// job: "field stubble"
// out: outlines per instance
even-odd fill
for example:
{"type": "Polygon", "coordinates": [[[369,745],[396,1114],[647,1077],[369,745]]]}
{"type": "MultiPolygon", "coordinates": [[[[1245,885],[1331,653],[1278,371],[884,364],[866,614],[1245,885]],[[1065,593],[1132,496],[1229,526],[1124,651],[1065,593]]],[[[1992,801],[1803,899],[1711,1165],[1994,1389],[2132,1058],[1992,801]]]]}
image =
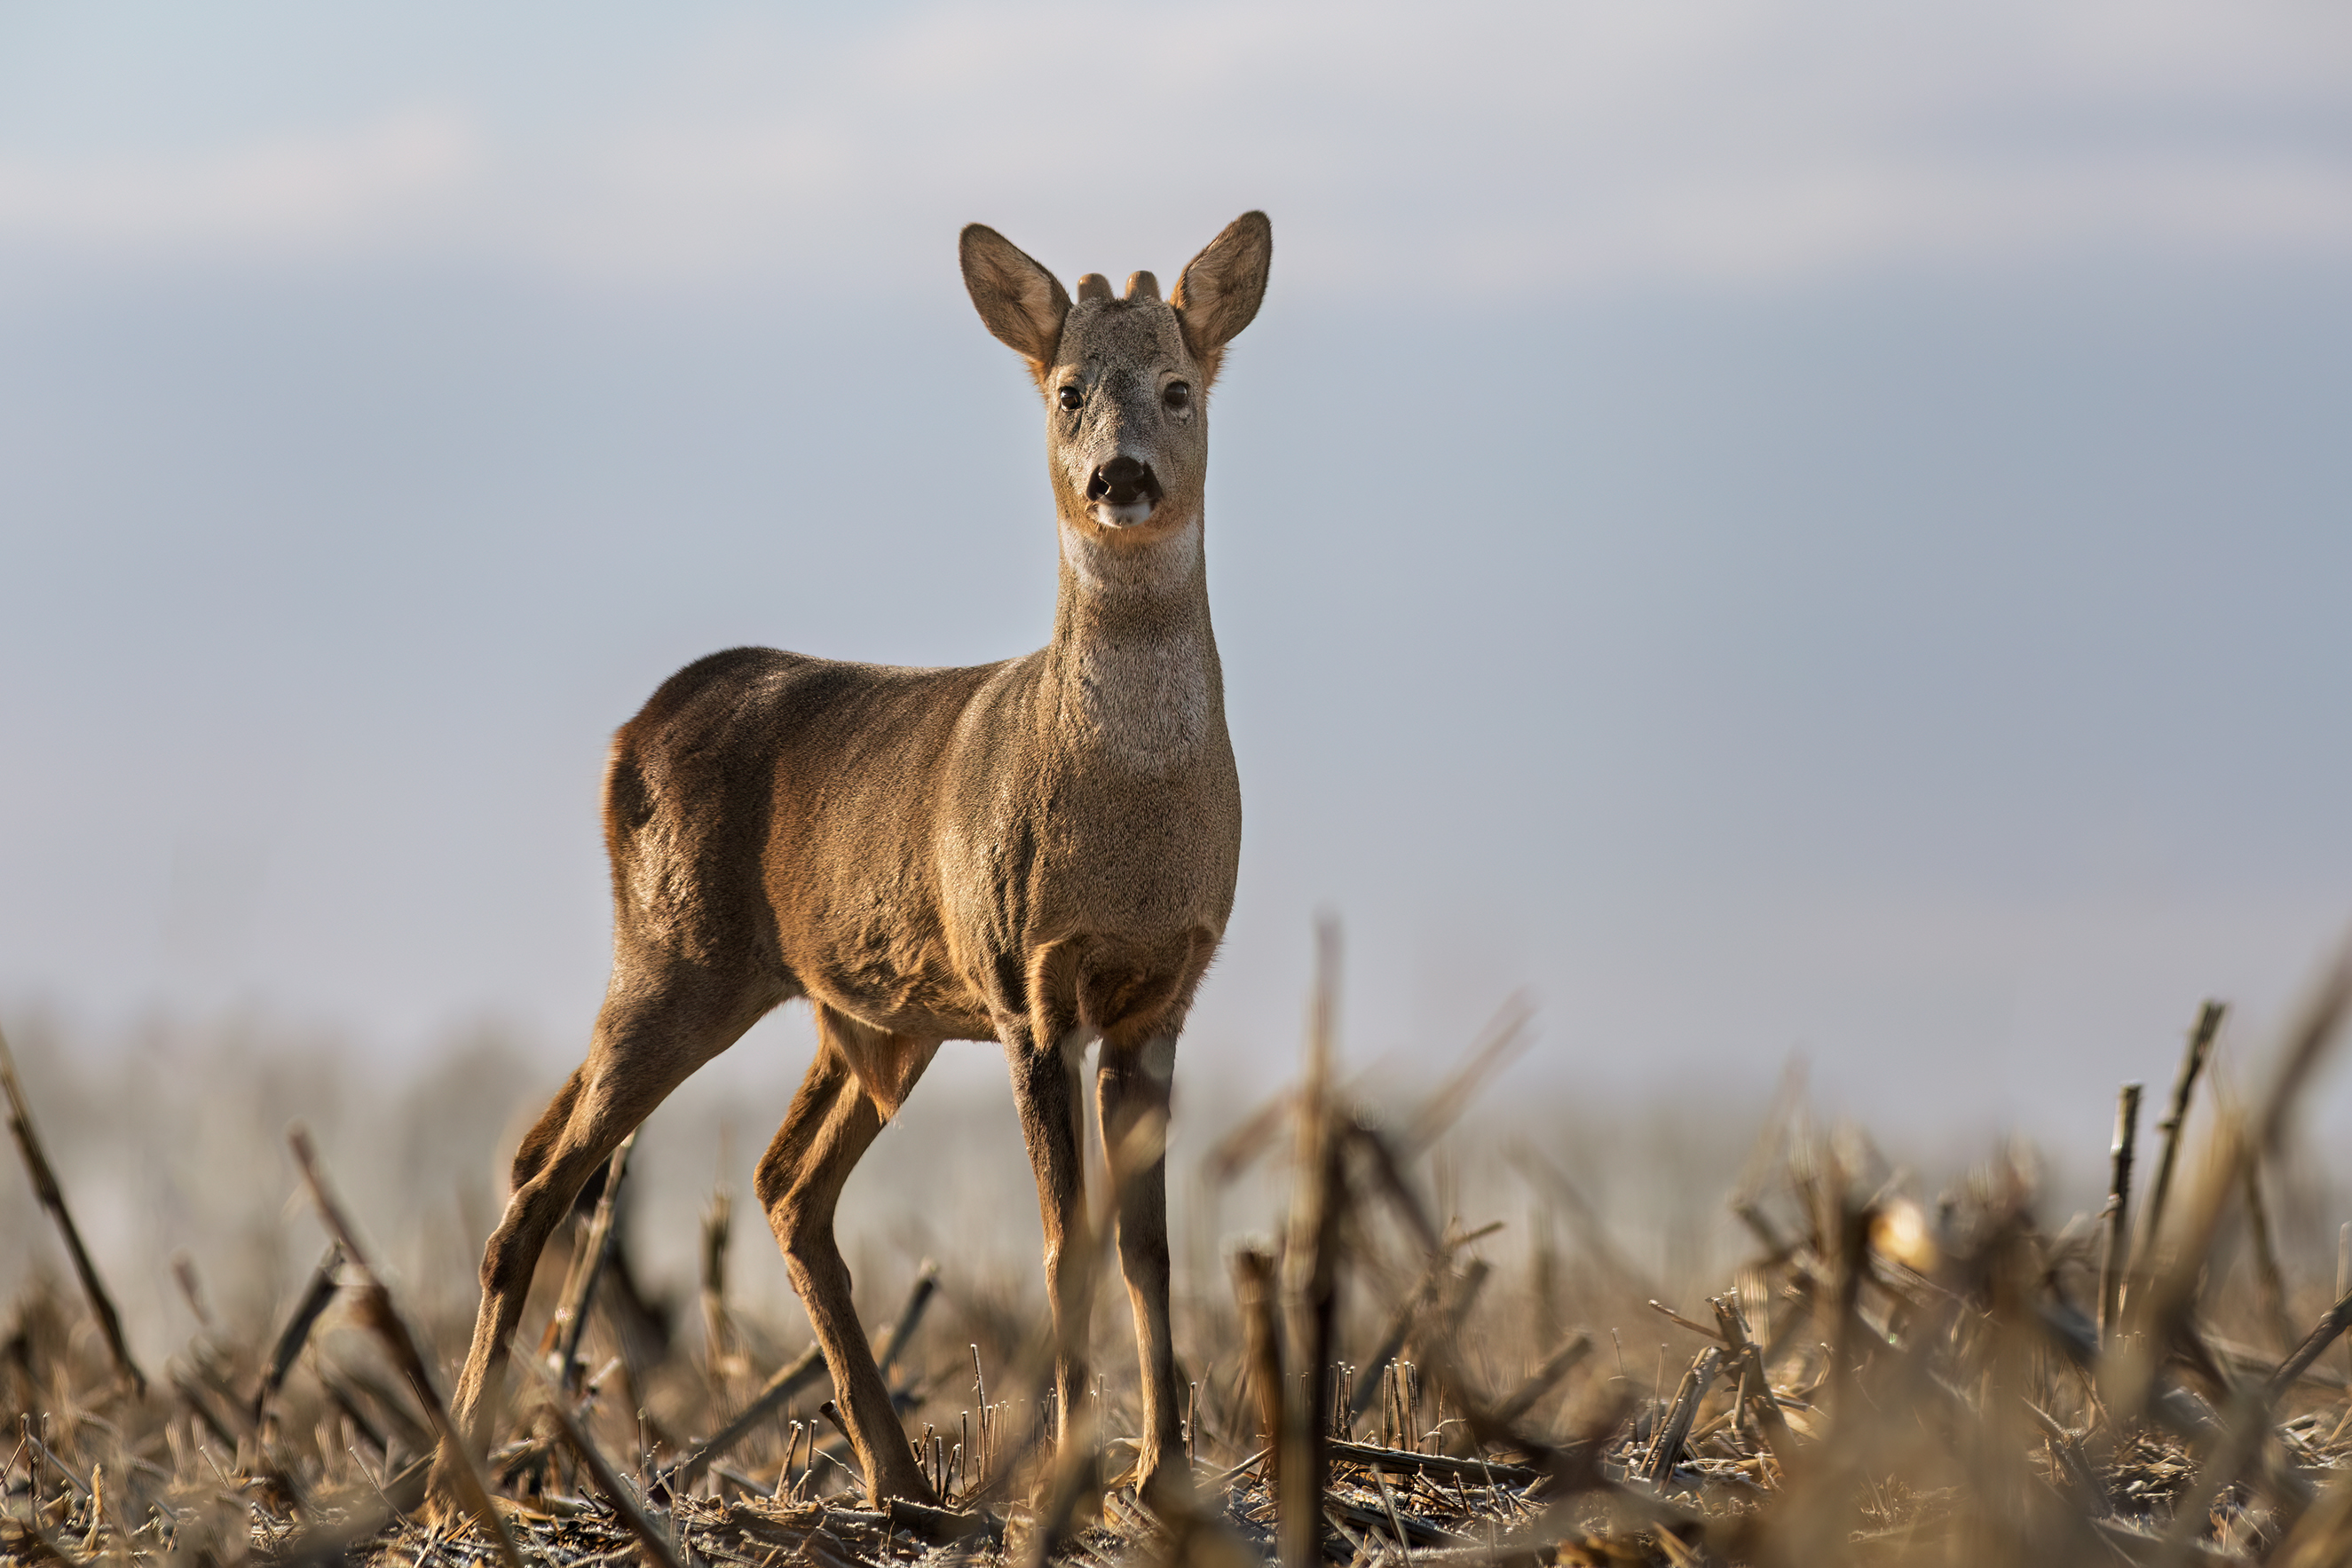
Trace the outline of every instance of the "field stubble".
{"type": "MultiPolygon", "coordinates": [[[[1297,1082],[1171,1151],[1192,1496],[1147,1508],[1124,1483],[1137,1411],[1122,1291],[1098,1291],[1093,1391],[1057,1455],[1045,1396],[1052,1349],[1035,1270],[963,1222],[953,1153],[923,1166],[913,1212],[881,1247],[853,1208],[843,1228],[881,1361],[943,1506],[874,1505],[848,1468],[824,1374],[788,1304],[744,1283],[772,1249],[762,1218],[719,1185],[697,1200],[644,1183],[625,1147],[544,1260],[473,1526],[446,1533],[418,1521],[425,1467],[471,1320],[469,1250],[490,1223],[488,1195],[397,1216],[412,1233],[390,1261],[368,1242],[367,1200],[446,1171],[450,1142],[485,1146],[530,1094],[520,1072],[463,1067],[430,1139],[377,1114],[359,1204],[335,1197],[336,1136],[297,1137],[272,1215],[235,1214],[192,1190],[146,1232],[228,1228],[236,1244],[155,1260],[194,1332],[152,1369],[131,1347],[158,1338],[152,1309],[125,1335],[102,1269],[78,1261],[71,1184],[50,1176],[45,1146],[140,1104],[138,1088],[45,1117],[9,1072],[12,1131],[71,1274],[26,1270],[0,1345],[0,1397],[13,1415],[0,1548],[25,1562],[241,1563],[877,1564],[887,1560],[1394,1563],[2336,1563],[2352,1560],[2352,1445],[2351,1258],[2324,1257],[2283,1210],[2292,1115],[2352,1002],[2352,957],[2324,977],[2242,1105],[2216,1096],[2210,1057],[2222,1013],[2209,1005],[2158,1094],[2123,1093],[2104,1207],[2053,1227],[2033,1162],[2012,1148],[1929,1194],[1850,1130],[1816,1130],[1792,1075],[1746,1154],[1693,1124],[1637,1182],[1608,1169],[1606,1140],[1570,1148],[1479,1103],[1478,1090],[1528,1039],[1526,1013],[1507,1008],[1449,1079],[1411,1103],[1371,1103],[1336,1061],[1328,949],[1297,1082]],[[691,1290],[663,1295],[639,1238],[655,1227],[690,1253],[691,1290]],[[1706,1186],[1726,1197],[1716,1234],[1681,1206],[1706,1186]]],[[[248,1139],[300,1094],[258,1092],[227,1129],[153,1108],[145,1138],[248,1139]]],[[[1096,1153],[1116,1173],[1143,1168],[1157,1145],[1096,1153]]]]}

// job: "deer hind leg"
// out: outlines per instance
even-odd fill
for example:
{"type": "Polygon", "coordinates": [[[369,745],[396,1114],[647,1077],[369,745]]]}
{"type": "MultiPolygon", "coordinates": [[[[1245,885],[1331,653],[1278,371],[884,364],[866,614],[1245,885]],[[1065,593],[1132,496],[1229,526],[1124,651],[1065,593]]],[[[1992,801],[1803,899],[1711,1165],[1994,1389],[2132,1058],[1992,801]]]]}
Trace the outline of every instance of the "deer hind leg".
{"type": "MultiPolygon", "coordinates": [[[[695,1069],[730,1045],[779,998],[774,983],[719,985],[707,970],[678,968],[648,973],[633,967],[616,969],[587,1056],[523,1141],[516,1157],[510,1202],[485,1249],[481,1273],[483,1291],[466,1364],[453,1399],[453,1420],[477,1459],[488,1449],[509,1350],[543,1246],[589,1176],[665,1097],[695,1069]]],[[[439,1455],[431,1490],[436,1516],[447,1517],[455,1495],[446,1475],[454,1456],[439,1455]]]]}
{"type": "Polygon", "coordinates": [[[1165,1188],[1165,1150],[1176,1042],[1176,1022],[1167,1019],[1127,1040],[1117,1030],[1104,1040],[1097,1074],[1097,1095],[1105,1147],[1118,1199],[1118,1251],[1135,1325],[1143,1397],[1141,1446],[1137,1472],[1139,1488],[1147,1499],[1160,1494],[1184,1471],[1170,1310],[1171,1271],[1165,1188]]]}
{"type": "Polygon", "coordinates": [[[934,1493],[914,1456],[853,1307],[851,1276],[837,1247],[833,1225],[839,1195],[848,1175],[927,1066],[939,1043],[888,1035],[819,1005],[817,1011],[819,1044],[815,1058],[757,1173],[757,1190],[827,1364],[871,1498],[934,1502],[934,1493]]]}

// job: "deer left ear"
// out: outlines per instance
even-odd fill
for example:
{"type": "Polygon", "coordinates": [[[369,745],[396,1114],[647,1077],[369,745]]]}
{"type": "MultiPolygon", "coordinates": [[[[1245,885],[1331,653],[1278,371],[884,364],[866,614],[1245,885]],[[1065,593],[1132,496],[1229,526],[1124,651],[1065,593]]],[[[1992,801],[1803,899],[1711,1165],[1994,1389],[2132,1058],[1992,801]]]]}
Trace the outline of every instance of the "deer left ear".
{"type": "Polygon", "coordinates": [[[991,333],[1025,357],[1038,375],[1051,365],[1071,300],[1061,284],[1045,268],[986,225],[971,224],[961,232],[959,246],[961,269],[970,297],[991,333]]]}
{"type": "Polygon", "coordinates": [[[1270,221],[1262,211],[1250,211],[1233,222],[1186,266],[1171,298],[1190,350],[1202,365],[1204,382],[1213,379],[1224,346],[1251,322],[1260,307],[1269,274],[1272,245],[1270,221]]]}

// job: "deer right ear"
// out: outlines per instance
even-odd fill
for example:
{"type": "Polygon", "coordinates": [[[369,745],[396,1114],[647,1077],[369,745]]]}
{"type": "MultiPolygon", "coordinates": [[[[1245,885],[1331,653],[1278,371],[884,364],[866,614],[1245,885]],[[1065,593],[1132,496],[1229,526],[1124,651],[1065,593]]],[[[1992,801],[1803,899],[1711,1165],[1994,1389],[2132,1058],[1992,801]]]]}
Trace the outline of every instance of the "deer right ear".
{"type": "Polygon", "coordinates": [[[1270,267],[1272,242],[1270,222],[1262,211],[1249,211],[1227,226],[1185,268],[1171,298],[1190,348],[1202,367],[1204,382],[1213,379],[1224,347],[1252,321],[1262,301],[1270,267]]]}
{"type": "Polygon", "coordinates": [[[971,300],[992,334],[1028,360],[1039,374],[1051,365],[1071,300],[1061,284],[1043,267],[988,226],[971,223],[961,231],[959,246],[961,270],[971,300]]]}

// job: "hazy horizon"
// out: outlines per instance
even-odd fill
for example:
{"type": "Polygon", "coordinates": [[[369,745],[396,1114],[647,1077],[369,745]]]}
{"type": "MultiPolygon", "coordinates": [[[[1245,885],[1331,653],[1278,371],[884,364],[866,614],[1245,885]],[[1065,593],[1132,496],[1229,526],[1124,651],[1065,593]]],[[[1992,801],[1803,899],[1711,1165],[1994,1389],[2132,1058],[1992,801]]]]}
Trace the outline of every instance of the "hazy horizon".
{"type": "MultiPolygon", "coordinates": [[[[2200,997],[2232,1000],[2231,1050],[2248,1062],[2351,919],[2347,428],[2352,428],[2352,24],[2332,12],[2069,5],[1350,8],[987,6],[310,10],[21,6],[0,23],[0,1029],[39,1014],[89,1042],[247,1011],[426,1072],[446,1041],[492,1022],[555,1067],[578,1055],[603,986],[608,916],[594,798],[609,732],[677,664],[743,642],[902,664],[980,662],[1025,652],[1048,632],[1054,563],[1035,393],[961,296],[955,226],[984,218],[1061,272],[1176,271],[1234,213],[1264,205],[1276,231],[1272,290],[1215,392],[1207,549],[1247,820],[1239,905],[1184,1048],[1187,1078],[1246,1098],[1292,1061],[1318,911],[1346,923],[1350,1057],[1447,1061],[1514,990],[1537,997],[1542,1037],[1505,1092],[1655,1100],[1684,1082],[1759,1098],[1798,1049],[1832,1107],[1906,1134],[2015,1125],[2070,1148],[2103,1144],[2118,1079],[2165,1080],[2200,997]],[[1078,89],[1107,52],[1130,68],[1118,102],[1078,89]]],[[[805,1052],[797,1013],[746,1049],[805,1052]]],[[[2326,1124],[2352,1122],[2352,1074],[2334,1076],[2326,1124]]]]}

